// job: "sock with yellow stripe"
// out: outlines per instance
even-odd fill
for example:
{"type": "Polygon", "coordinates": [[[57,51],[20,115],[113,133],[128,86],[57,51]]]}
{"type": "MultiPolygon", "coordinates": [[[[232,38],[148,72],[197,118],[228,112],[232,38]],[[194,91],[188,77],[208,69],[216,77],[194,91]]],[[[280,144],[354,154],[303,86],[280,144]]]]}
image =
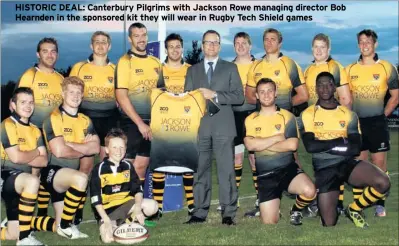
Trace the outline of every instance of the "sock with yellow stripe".
{"type": "Polygon", "coordinates": [[[38,204],[37,215],[40,216],[46,216],[48,213],[48,209],[50,197],[50,193],[45,190],[44,186],[40,185],[38,196],[38,200],[37,198],[38,204]]]}
{"type": "Polygon", "coordinates": [[[353,199],[355,200],[359,199],[363,192],[363,188],[355,187],[353,187],[353,199]]]}
{"type": "Polygon", "coordinates": [[[183,182],[185,193],[188,209],[191,212],[194,207],[194,203],[193,188],[194,178],[193,173],[184,173],[183,176],[183,182]]]}
{"type": "Polygon", "coordinates": [[[31,221],[31,228],[38,231],[46,231],[55,232],[55,219],[49,216],[39,216],[37,217],[33,217],[31,221]]]}
{"type": "Polygon", "coordinates": [[[257,177],[258,173],[257,173],[256,169],[252,169],[252,175],[254,187],[256,191],[257,196],[258,194],[258,188],[257,177]]]}
{"type": "Polygon", "coordinates": [[[7,227],[1,227],[1,231],[0,235],[1,241],[7,240],[6,239],[6,235],[7,227]]]}
{"type": "Polygon", "coordinates": [[[20,199],[18,207],[18,211],[19,229],[20,231],[19,236],[19,240],[21,240],[29,236],[31,229],[30,225],[34,212],[36,202],[37,198],[37,194],[31,194],[26,192],[22,192],[21,196],[20,194],[20,199]]]}
{"type": "Polygon", "coordinates": [[[80,204],[80,202],[82,198],[85,194],[85,190],[79,190],[77,187],[71,186],[67,191],[65,195],[64,202],[64,206],[62,215],[60,225],[62,229],[68,228],[72,222],[74,216],[80,204]]]}
{"type": "Polygon", "coordinates": [[[242,175],[243,166],[241,162],[241,164],[239,163],[237,164],[235,164],[235,169],[236,181],[236,185],[238,189],[240,186],[241,179],[242,175]]]}
{"type": "Polygon", "coordinates": [[[302,209],[309,205],[314,199],[316,197],[308,198],[302,195],[297,195],[296,198],[296,202],[293,206],[291,210],[294,211],[302,211],[302,209]]]}
{"type": "Polygon", "coordinates": [[[344,184],[341,184],[339,188],[340,189],[339,198],[337,206],[343,208],[344,194],[344,184]]]}
{"type": "Polygon", "coordinates": [[[87,194],[87,189],[86,191],[80,202],[79,206],[76,212],[74,219],[74,225],[78,225],[82,222],[83,218],[83,211],[86,200],[87,194]]]}
{"type": "Polygon", "coordinates": [[[351,210],[359,212],[365,208],[371,205],[377,201],[383,198],[385,195],[380,193],[372,187],[367,187],[358,199],[351,203],[349,206],[351,210]]]}
{"type": "Polygon", "coordinates": [[[152,176],[153,188],[152,193],[153,191],[153,199],[158,202],[158,207],[161,212],[163,208],[163,199],[165,184],[165,173],[155,172],[154,172],[152,176]]]}
{"type": "MultiPolygon", "coordinates": [[[[376,205],[379,205],[385,207],[385,201],[388,195],[385,196],[381,199],[376,202],[376,205]]],[[[388,175],[389,175],[389,171],[384,172],[388,175]]]]}

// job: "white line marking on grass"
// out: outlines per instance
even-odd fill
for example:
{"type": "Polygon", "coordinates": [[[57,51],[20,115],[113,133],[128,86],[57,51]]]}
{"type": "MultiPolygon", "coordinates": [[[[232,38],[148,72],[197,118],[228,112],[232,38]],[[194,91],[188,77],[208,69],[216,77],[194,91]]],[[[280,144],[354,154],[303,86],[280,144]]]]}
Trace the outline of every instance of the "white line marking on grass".
{"type": "Polygon", "coordinates": [[[394,173],[389,173],[389,176],[395,176],[399,174],[398,172],[394,173]]]}

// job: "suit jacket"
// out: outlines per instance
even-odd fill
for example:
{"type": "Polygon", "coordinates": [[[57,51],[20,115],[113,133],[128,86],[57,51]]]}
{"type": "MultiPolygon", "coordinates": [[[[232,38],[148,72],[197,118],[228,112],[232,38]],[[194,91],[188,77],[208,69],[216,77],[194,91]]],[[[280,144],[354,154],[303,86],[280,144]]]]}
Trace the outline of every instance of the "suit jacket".
{"type": "Polygon", "coordinates": [[[241,79],[236,64],[223,60],[219,58],[216,64],[211,82],[209,84],[207,77],[204,64],[204,60],[199,63],[192,66],[188,69],[185,82],[185,91],[195,90],[201,88],[207,88],[217,92],[218,98],[218,104],[220,111],[211,117],[208,113],[202,118],[199,131],[199,135],[226,136],[236,136],[236,132],[234,116],[232,108],[232,105],[242,104],[244,100],[244,94],[241,79]]]}

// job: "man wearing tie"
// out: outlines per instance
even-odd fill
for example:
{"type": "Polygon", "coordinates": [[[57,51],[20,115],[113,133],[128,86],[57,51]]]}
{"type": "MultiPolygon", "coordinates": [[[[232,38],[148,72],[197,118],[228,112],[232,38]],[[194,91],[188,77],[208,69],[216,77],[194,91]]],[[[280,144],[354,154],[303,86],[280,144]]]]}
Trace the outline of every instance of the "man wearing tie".
{"type": "Polygon", "coordinates": [[[208,30],[203,34],[202,43],[202,49],[204,52],[204,59],[199,63],[189,68],[187,72],[185,83],[185,91],[189,91],[199,89],[204,97],[207,101],[207,112],[201,121],[199,131],[199,157],[197,173],[194,178],[194,198],[195,208],[191,217],[187,224],[201,223],[205,222],[210,208],[212,179],[211,175],[212,153],[215,153],[217,165],[217,171],[219,183],[219,200],[223,210],[222,215],[222,224],[231,225],[235,225],[234,219],[237,208],[237,191],[234,168],[234,138],[236,135],[236,128],[232,109],[232,105],[237,104],[242,104],[244,100],[243,88],[237,67],[234,63],[228,62],[219,58],[220,46],[220,37],[219,33],[213,30],[208,30]]]}

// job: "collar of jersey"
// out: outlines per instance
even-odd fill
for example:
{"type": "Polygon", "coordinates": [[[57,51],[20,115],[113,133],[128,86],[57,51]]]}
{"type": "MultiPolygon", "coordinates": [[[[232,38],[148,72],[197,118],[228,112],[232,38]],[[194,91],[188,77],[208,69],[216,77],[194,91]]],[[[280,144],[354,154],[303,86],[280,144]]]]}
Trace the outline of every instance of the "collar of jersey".
{"type": "Polygon", "coordinates": [[[136,53],[130,50],[128,50],[127,53],[129,56],[133,56],[141,58],[147,58],[148,56],[148,54],[142,55],[136,53]]]}
{"type": "MultiPolygon", "coordinates": [[[[254,56],[251,54],[250,57],[251,55],[251,60],[252,62],[256,60],[254,56]]],[[[236,61],[237,57],[236,57],[231,61],[234,63],[236,61]]]]}
{"type": "Polygon", "coordinates": [[[320,105],[320,100],[318,99],[315,105],[325,110],[335,110],[336,109],[340,106],[339,102],[335,99],[335,100],[337,104],[336,108],[326,108],[320,105]]]}
{"type": "MultiPolygon", "coordinates": [[[[283,57],[283,53],[281,52],[280,51],[278,58],[279,59],[281,59],[283,57]]],[[[267,54],[266,54],[262,56],[262,59],[268,62],[269,62],[266,58],[267,54]]]]}
{"type": "MultiPolygon", "coordinates": [[[[332,60],[332,58],[330,54],[329,56],[325,62],[326,63],[327,63],[332,60]]],[[[312,63],[315,63],[315,60],[313,60],[312,63]]]]}
{"type": "MultiPolygon", "coordinates": [[[[92,53],[88,58],[89,59],[87,59],[89,63],[93,61],[94,60],[93,55],[92,53]]],[[[108,57],[107,56],[106,62],[108,66],[110,63],[110,61],[108,57]]]]}
{"type": "MultiPolygon", "coordinates": [[[[113,166],[117,165],[116,164],[110,161],[108,157],[105,157],[103,160],[103,162],[109,165],[113,166]]],[[[124,159],[122,159],[119,163],[119,168],[122,164],[124,159]]]]}
{"type": "MultiPolygon", "coordinates": [[[[168,58],[168,56],[166,56],[166,57],[163,64],[165,64],[163,65],[167,64],[168,58]]],[[[183,57],[180,61],[181,64],[183,65],[185,63],[183,57]]]]}
{"type": "Polygon", "coordinates": [[[75,115],[70,114],[62,107],[62,103],[59,107],[59,109],[61,112],[66,114],[71,117],[76,118],[78,117],[78,113],[75,115]]]}
{"type": "MultiPolygon", "coordinates": [[[[34,68],[38,71],[42,72],[38,66],[38,65],[36,62],[34,65],[34,68]]],[[[55,70],[53,67],[53,72],[54,74],[55,70]]]]}
{"type": "MultiPolygon", "coordinates": [[[[281,110],[281,108],[276,104],[275,103],[276,111],[275,113],[279,113],[281,110]]],[[[260,111],[258,111],[258,117],[260,115],[260,111]]]]}
{"type": "MultiPolygon", "coordinates": [[[[379,58],[377,53],[376,52],[373,58],[374,61],[377,62],[378,62],[379,58]]],[[[358,62],[362,60],[362,55],[360,55],[358,59],[358,62]]]]}
{"type": "Polygon", "coordinates": [[[28,119],[28,123],[25,123],[21,121],[21,118],[15,111],[11,113],[11,117],[15,120],[22,125],[27,126],[31,125],[29,124],[29,120],[28,119]]]}

